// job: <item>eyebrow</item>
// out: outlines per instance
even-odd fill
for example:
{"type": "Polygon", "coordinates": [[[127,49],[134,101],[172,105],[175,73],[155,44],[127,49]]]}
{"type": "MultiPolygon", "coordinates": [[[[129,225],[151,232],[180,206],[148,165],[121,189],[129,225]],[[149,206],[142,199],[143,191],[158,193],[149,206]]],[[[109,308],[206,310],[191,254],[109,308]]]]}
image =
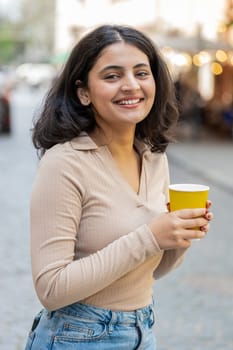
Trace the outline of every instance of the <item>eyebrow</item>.
{"type": "MultiPolygon", "coordinates": [[[[125,68],[122,66],[114,65],[110,65],[105,67],[100,71],[100,73],[104,73],[105,71],[112,70],[120,70],[125,68]]],[[[149,64],[145,63],[139,63],[134,66],[132,67],[135,68],[150,67],[149,64]]]]}

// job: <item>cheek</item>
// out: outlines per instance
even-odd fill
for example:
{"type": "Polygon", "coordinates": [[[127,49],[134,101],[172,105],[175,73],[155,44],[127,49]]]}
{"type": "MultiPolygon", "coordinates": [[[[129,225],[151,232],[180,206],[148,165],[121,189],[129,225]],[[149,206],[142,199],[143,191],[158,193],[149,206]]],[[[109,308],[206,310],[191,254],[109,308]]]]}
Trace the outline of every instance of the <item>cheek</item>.
{"type": "Polygon", "coordinates": [[[100,83],[96,84],[92,84],[92,86],[90,90],[90,93],[93,98],[94,99],[103,98],[103,96],[107,96],[111,93],[108,92],[111,91],[111,86],[106,86],[106,84],[100,83]]]}
{"type": "Polygon", "coordinates": [[[143,87],[144,92],[150,102],[154,101],[156,94],[156,85],[154,81],[155,80],[151,80],[147,82],[143,87]]]}
{"type": "Polygon", "coordinates": [[[151,93],[153,97],[151,98],[155,98],[156,94],[156,85],[154,81],[153,84],[151,86],[151,93]]]}
{"type": "Polygon", "coordinates": [[[149,101],[151,105],[151,108],[153,104],[156,97],[156,88],[155,84],[150,84],[152,85],[148,86],[147,90],[147,94],[149,99],[149,101]]]}
{"type": "Polygon", "coordinates": [[[113,99],[114,93],[111,88],[112,87],[108,87],[99,85],[99,86],[92,88],[91,93],[90,91],[90,96],[92,104],[96,107],[98,106],[104,108],[105,105],[113,99]]]}
{"type": "Polygon", "coordinates": [[[109,106],[107,95],[106,97],[106,92],[102,90],[98,90],[92,95],[91,102],[93,111],[96,116],[101,115],[109,114],[110,113],[106,112],[108,109],[108,104],[109,106]]]}

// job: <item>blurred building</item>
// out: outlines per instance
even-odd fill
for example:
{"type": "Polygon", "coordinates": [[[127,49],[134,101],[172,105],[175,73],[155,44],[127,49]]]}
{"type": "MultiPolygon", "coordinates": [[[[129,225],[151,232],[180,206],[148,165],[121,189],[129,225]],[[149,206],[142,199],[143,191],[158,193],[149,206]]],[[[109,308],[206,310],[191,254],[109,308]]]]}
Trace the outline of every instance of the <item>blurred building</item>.
{"type": "Polygon", "coordinates": [[[211,40],[216,38],[217,31],[217,27],[222,18],[225,7],[224,1],[214,0],[197,0],[193,1],[179,0],[144,0],[142,5],[142,0],[69,0],[65,2],[62,0],[56,0],[55,31],[55,50],[60,51],[64,50],[68,47],[72,46],[74,38],[85,28],[89,28],[101,23],[116,23],[128,24],[142,27],[151,32],[177,32],[181,32],[187,36],[194,36],[198,26],[201,26],[204,37],[211,40]]]}
{"type": "Polygon", "coordinates": [[[78,38],[85,30],[101,23],[120,23],[141,26],[154,23],[156,16],[156,10],[157,2],[154,0],[144,0],[143,7],[143,17],[142,14],[142,5],[141,0],[81,0],[69,0],[65,2],[62,0],[56,0],[56,19],[55,42],[55,50],[58,54],[73,46],[74,42],[76,42],[78,38]]]}
{"type": "Polygon", "coordinates": [[[21,61],[25,60],[28,62],[38,62],[47,61],[49,57],[50,57],[54,50],[54,43],[55,21],[55,0],[42,0],[38,1],[24,0],[20,0],[21,6],[21,25],[20,25],[22,37],[25,43],[25,48],[23,57],[21,57],[21,61]]]}

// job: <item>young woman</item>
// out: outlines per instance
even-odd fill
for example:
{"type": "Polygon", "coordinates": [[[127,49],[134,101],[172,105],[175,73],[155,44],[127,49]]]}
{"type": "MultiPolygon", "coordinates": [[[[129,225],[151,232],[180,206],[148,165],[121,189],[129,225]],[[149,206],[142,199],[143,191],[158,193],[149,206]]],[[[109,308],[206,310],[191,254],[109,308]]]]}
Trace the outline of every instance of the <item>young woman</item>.
{"type": "Polygon", "coordinates": [[[42,112],[34,127],[33,134],[34,145],[40,152],[41,158],[31,197],[31,252],[33,280],[38,297],[44,308],[35,319],[27,341],[26,350],[51,350],[139,349],[156,350],[156,341],[152,327],[154,323],[153,281],[167,273],[180,263],[186,250],[191,244],[192,239],[204,237],[209,228],[209,222],[213,215],[206,209],[187,209],[169,213],[168,195],[169,173],[165,150],[171,139],[170,133],[176,122],[178,116],[173,84],[166,66],[158,51],[148,37],[134,28],[114,25],[103,25],[85,35],[74,48],[63,70],[46,97],[42,112]],[[194,230],[197,225],[201,227],[200,231],[194,230]]]}

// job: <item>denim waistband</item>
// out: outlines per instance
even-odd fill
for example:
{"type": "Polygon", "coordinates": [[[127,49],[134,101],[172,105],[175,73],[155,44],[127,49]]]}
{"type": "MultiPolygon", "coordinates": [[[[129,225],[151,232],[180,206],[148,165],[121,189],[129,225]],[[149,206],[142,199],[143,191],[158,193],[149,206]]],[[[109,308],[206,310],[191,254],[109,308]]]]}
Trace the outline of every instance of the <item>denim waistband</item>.
{"type": "Polygon", "coordinates": [[[133,311],[116,311],[85,304],[81,303],[74,303],[74,304],[64,307],[56,311],[57,314],[64,314],[68,316],[83,318],[88,319],[92,321],[101,321],[113,324],[129,324],[136,325],[140,322],[153,318],[154,314],[153,309],[154,311],[154,303],[151,304],[142,308],[137,309],[133,311]]]}

